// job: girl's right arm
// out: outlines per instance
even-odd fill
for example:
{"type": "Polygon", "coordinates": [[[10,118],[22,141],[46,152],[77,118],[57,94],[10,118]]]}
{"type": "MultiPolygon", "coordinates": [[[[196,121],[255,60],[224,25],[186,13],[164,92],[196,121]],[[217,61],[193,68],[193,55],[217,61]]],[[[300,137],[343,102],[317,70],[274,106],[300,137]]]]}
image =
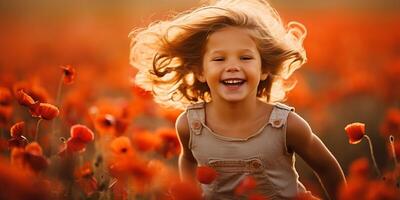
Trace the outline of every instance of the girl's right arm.
{"type": "Polygon", "coordinates": [[[180,142],[181,148],[181,152],[179,156],[179,170],[180,176],[182,180],[194,180],[195,178],[195,173],[197,165],[197,163],[191,151],[188,146],[190,138],[190,130],[189,126],[186,112],[183,112],[177,119],[175,124],[176,130],[178,134],[178,138],[180,142]]]}

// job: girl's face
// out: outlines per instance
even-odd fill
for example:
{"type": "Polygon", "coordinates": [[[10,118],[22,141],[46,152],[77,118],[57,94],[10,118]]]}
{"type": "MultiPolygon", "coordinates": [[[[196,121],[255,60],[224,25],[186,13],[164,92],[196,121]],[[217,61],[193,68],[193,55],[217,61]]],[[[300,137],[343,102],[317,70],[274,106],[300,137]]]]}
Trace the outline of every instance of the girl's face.
{"type": "Polygon", "coordinates": [[[261,58],[255,43],[249,34],[249,30],[244,28],[232,27],[226,27],[215,32],[210,35],[207,42],[204,56],[203,57],[203,69],[202,74],[197,76],[198,80],[202,82],[207,82],[210,89],[212,100],[218,100],[216,99],[233,102],[243,101],[250,98],[256,98],[257,91],[257,87],[260,81],[267,79],[267,73],[262,73],[261,66],[261,58]]]}

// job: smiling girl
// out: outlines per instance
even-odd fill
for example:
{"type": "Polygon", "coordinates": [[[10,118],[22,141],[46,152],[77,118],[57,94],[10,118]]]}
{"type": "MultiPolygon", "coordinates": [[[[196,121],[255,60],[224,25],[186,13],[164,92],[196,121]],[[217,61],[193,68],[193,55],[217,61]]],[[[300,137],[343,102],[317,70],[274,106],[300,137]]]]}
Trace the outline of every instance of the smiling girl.
{"type": "Polygon", "coordinates": [[[278,102],[283,100],[289,87],[285,81],[294,71],[305,63],[306,57],[302,43],[306,33],[304,26],[296,22],[291,22],[285,27],[276,11],[264,0],[221,0],[195,9],[184,12],[167,21],[156,22],[144,29],[139,29],[131,33],[132,40],[131,51],[131,64],[138,69],[135,82],[145,89],[153,92],[156,102],[163,105],[186,109],[176,120],[176,128],[182,149],[179,159],[179,168],[183,179],[194,179],[196,167],[205,166],[214,168],[218,174],[217,179],[208,185],[202,184],[204,199],[239,199],[244,197],[235,195],[234,189],[247,177],[252,176],[257,182],[256,191],[269,199],[290,199],[306,194],[312,197],[298,179],[298,175],[294,166],[294,154],[298,154],[316,173],[330,198],[334,199],[339,185],[346,182],[342,170],[335,158],[316,135],[312,131],[307,122],[296,113],[293,108],[278,102]]]}

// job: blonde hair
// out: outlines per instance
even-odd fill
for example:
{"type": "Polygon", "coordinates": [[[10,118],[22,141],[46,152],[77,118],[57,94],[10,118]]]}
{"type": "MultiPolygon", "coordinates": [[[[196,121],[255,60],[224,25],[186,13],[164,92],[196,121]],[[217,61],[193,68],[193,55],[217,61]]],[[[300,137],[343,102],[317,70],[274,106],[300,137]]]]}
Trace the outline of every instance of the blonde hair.
{"type": "Polygon", "coordinates": [[[249,29],[260,53],[262,64],[262,71],[270,73],[266,81],[261,81],[258,87],[257,96],[267,102],[283,101],[287,93],[294,85],[288,85],[286,79],[297,69],[306,62],[306,54],[302,44],[306,34],[306,29],[301,23],[291,22],[284,26],[277,12],[265,0],[220,0],[179,14],[167,21],[158,21],[151,24],[146,28],[137,29],[131,32],[129,36],[132,40],[131,45],[130,64],[138,69],[135,79],[135,83],[146,90],[153,92],[155,101],[163,105],[179,108],[184,108],[189,104],[211,100],[210,91],[206,83],[202,83],[195,78],[196,74],[201,73],[203,56],[209,35],[224,27],[231,26],[249,29]]]}

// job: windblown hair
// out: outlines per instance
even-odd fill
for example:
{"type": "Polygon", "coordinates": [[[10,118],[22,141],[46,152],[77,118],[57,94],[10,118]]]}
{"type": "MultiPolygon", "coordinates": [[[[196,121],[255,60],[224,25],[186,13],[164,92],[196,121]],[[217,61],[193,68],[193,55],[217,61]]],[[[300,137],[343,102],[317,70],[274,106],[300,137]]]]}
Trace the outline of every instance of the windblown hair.
{"type": "Polygon", "coordinates": [[[255,42],[261,57],[262,71],[269,73],[268,79],[259,82],[257,97],[267,102],[273,102],[285,100],[286,92],[295,86],[286,81],[292,73],[306,62],[306,54],[302,44],[306,34],[306,29],[301,23],[291,22],[284,26],[277,12],[264,0],[220,0],[179,14],[166,21],[158,21],[151,24],[146,28],[137,29],[131,32],[129,36],[132,40],[131,45],[130,64],[138,69],[135,79],[135,83],[146,90],[153,92],[155,101],[163,105],[183,109],[189,104],[203,101],[207,102],[211,100],[210,90],[206,83],[202,83],[196,79],[196,74],[202,73],[202,62],[208,37],[219,29],[230,26],[250,29],[250,35],[255,42]]]}

